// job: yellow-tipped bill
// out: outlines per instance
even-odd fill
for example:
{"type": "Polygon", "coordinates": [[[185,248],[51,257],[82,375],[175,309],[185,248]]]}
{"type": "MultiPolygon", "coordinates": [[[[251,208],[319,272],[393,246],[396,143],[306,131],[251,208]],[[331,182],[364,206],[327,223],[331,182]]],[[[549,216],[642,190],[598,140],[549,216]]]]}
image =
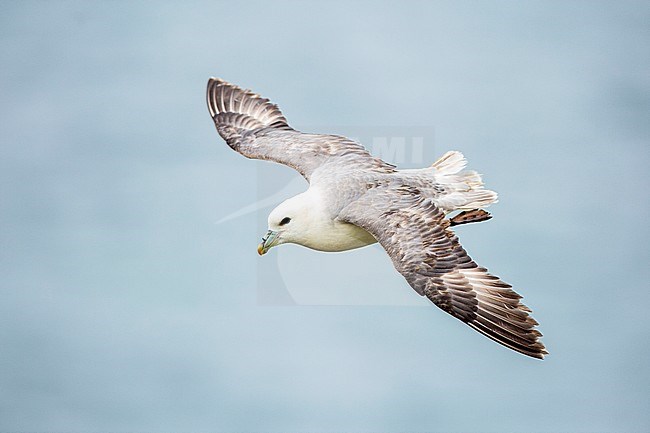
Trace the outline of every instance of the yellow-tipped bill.
{"type": "Polygon", "coordinates": [[[277,231],[269,230],[266,234],[262,239],[262,242],[258,246],[257,251],[260,256],[264,255],[267,251],[277,243],[279,233],[277,231]]]}

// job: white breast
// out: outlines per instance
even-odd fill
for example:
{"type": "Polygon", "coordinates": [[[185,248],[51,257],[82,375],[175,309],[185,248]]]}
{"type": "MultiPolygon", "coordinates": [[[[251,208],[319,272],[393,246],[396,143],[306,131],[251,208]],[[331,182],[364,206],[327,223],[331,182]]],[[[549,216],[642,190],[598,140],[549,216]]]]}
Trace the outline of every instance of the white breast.
{"type": "Polygon", "coordinates": [[[337,221],[330,221],[329,224],[321,226],[318,231],[311,231],[310,236],[302,242],[303,245],[316,250],[330,252],[336,252],[349,250],[358,248],[373,244],[377,242],[375,238],[368,232],[354,225],[337,221]]]}

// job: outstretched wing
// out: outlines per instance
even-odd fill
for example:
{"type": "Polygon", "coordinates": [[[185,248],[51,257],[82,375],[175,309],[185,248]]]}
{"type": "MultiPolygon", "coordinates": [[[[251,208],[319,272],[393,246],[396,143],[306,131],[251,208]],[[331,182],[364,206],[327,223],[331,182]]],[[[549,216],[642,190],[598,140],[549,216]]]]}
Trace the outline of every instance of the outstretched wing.
{"type": "Polygon", "coordinates": [[[314,171],[327,164],[331,164],[333,169],[343,166],[353,165],[362,168],[387,172],[393,171],[394,167],[377,158],[372,157],[362,145],[344,137],[331,135],[307,134],[295,130],[289,126],[286,119],[276,105],[249,90],[244,90],[234,85],[217,78],[210,78],[207,87],[207,105],[218,132],[231,148],[249,158],[273,161],[294,168],[308,180],[314,171]]]}
{"type": "Polygon", "coordinates": [[[498,343],[529,356],[542,359],[547,352],[540,339],[541,333],[534,328],[539,324],[528,314],[532,311],[520,302],[521,297],[509,285],[476,264],[468,255],[449,226],[444,214],[430,199],[422,197],[417,189],[406,186],[381,186],[370,190],[361,198],[344,208],[338,219],[360,226],[374,236],[390,256],[395,267],[418,293],[427,297],[442,309],[498,343]]]}

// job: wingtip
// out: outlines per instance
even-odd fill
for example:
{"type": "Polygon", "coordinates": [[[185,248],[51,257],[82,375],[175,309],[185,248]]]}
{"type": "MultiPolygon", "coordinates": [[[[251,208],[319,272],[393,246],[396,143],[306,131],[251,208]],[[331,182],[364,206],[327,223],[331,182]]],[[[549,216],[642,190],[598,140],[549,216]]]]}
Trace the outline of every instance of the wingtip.
{"type": "Polygon", "coordinates": [[[532,356],[531,354],[532,357],[543,361],[549,354],[549,352],[544,348],[538,352],[537,356],[532,356]]]}
{"type": "Polygon", "coordinates": [[[208,110],[220,134],[226,141],[234,139],[240,135],[242,131],[248,131],[266,127],[282,129],[290,129],[286,119],[277,106],[255,92],[240,87],[217,77],[210,77],[207,82],[206,99],[208,110]]]}
{"type": "Polygon", "coordinates": [[[208,81],[208,85],[215,84],[222,84],[227,83],[226,81],[221,78],[217,77],[209,77],[208,81]]]}

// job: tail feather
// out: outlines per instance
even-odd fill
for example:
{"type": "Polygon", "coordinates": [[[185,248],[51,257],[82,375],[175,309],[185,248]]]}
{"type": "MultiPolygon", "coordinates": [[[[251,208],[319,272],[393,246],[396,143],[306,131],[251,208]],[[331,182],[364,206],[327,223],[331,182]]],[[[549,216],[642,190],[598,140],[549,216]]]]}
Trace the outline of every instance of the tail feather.
{"type": "Polygon", "coordinates": [[[467,166],[467,161],[461,152],[455,151],[448,151],[431,166],[435,169],[434,177],[437,183],[442,184],[449,192],[438,199],[438,204],[447,211],[458,210],[470,210],[479,208],[483,208],[497,201],[497,193],[483,188],[483,182],[480,174],[472,170],[462,170],[467,166]]]}
{"type": "Polygon", "coordinates": [[[266,128],[291,129],[278,107],[267,99],[249,90],[245,90],[218,78],[210,78],[208,82],[207,103],[210,114],[214,121],[219,133],[231,147],[235,146],[243,134],[252,130],[266,128]]]}
{"type": "Polygon", "coordinates": [[[462,153],[457,151],[448,151],[441,157],[437,161],[432,164],[432,167],[436,169],[437,173],[444,175],[455,174],[464,169],[467,164],[467,162],[462,153]]]}

